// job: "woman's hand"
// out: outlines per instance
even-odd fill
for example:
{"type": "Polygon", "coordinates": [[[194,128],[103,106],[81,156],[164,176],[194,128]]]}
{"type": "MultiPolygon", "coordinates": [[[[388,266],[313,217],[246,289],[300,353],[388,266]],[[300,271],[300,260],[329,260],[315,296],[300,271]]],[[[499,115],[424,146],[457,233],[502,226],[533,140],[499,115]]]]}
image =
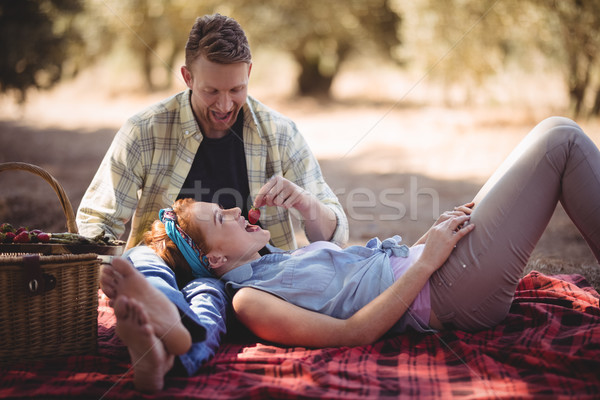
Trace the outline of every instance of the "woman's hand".
{"type": "Polygon", "coordinates": [[[473,210],[474,204],[475,203],[471,202],[466,204],[455,207],[452,211],[447,211],[441,214],[436,221],[433,226],[435,226],[442,222],[447,220],[453,217],[466,215],[470,215],[473,210]]]}
{"type": "Polygon", "coordinates": [[[460,240],[474,229],[474,225],[469,223],[470,216],[461,211],[456,211],[446,215],[441,221],[436,223],[428,232],[423,252],[417,263],[431,271],[432,273],[439,268],[447,259],[459,240],[460,240]]]}
{"type": "Polygon", "coordinates": [[[430,230],[441,223],[453,217],[469,215],[473,212],[474,202],[470,202],[456,207],[451,211],[447,211],[441,214],[431,227],[415,244],[424,244],[428,237],[430,230]]]}

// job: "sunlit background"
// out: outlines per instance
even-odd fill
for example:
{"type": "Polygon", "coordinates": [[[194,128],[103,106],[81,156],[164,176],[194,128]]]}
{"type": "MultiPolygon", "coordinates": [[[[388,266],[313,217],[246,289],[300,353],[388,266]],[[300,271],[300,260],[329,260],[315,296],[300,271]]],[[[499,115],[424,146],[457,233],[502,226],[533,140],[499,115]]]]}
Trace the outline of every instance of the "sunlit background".
{"type": "MultiPolygon", "coordinates": [[[[116,132],[125,119],[145,107],[185,88],[179,73],[187,36],[196,16],[218,12],[238,19],[248,35],[253,54],[250,94],[296,121],[320,161],[327,181],[339,196],[351,220],[351,243],[364,243],[370,236],[399,233],[409,242],[416,240],[441,212],[473,197],[479,186],[523,136],[542,118],[558,114],[576,119],[596,142],[600,144],[600,0],[295,0],[164,0],[0,0],[0,162],[23,161],[44,167],[63,184],[75,209],[116,132]]],[[[56,231],[64,230],[64,217],[49,188],[20,172],[0,175],[0,219],[56,231]]],[[[560,209],[538,249],[541,254],[589,264],[595,261],[560,209]]]]}

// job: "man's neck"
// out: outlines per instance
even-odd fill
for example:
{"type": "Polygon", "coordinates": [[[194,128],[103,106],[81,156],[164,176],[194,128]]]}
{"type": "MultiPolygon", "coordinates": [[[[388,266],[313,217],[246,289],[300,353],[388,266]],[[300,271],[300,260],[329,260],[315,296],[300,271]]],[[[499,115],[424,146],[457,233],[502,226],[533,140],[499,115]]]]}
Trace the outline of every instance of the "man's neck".
{"type": "Polygon", "coordinates": [[[205,137],[213,139],[219,139],[224,137],[230,133],[232,129],[229,129],[224,131],[208,130],[201,127],[202,133],[205,137]]]}

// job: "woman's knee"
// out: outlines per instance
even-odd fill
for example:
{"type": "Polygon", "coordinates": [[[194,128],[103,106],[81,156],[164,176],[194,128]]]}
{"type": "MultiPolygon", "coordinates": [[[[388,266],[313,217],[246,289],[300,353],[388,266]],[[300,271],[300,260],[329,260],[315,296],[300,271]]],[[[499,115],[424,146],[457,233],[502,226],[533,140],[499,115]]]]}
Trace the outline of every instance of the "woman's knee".
{"type": "Polygon", "coordinates": [[[589,141],[589,139],[580,126],[570,118],[554,116],[545,119],[536,126],[532,132],[532,135],[535,141],[545,143],[544,148],[549,150],[558,146],[565,145],[569,146],[573,143],[580,142],[584,143],[589,141]]]}
{"type": "Polygon", "coordinates": [[[542,126],[549,130],[550,129],[561,127],[574,127],[580,129],[577,123],[571,119],[566,117],[560,116],[552,116],[546,118],[539,123],[538,126],[542,126]]]}
{"type": "Polygon", "coordinates": [[[554,116],[545,119],[538,124],[534,130],[539,130],[542,135],[553,137],[563,138],[567,136],[578,135],[585,135],[581,127],[574,121],[566,117],[554,116]]]}

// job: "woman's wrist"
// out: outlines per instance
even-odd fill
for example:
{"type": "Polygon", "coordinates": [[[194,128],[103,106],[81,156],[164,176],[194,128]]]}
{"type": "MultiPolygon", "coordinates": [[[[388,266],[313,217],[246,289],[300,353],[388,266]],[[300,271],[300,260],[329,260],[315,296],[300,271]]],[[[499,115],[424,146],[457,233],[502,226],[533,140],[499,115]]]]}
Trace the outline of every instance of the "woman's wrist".
{"type": "Polygon", "coordinates": [[[416,271],[420,271],[427,275],[429,277],[440,267],[425,259],[420,258],[415,261],[415,263],[410,267],[416,271]]]}

